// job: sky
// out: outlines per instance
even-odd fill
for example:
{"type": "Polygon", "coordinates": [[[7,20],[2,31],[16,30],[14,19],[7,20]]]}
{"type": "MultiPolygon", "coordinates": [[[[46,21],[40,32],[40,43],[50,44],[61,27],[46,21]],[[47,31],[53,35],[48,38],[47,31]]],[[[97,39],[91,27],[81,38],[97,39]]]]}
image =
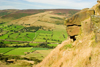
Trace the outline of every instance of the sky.
{"type": "Polygon", "coordinates": [[[97,3],[97,0],[0,0],[0,10],[7,9],[77,9],[90,8],[97,3]]]}

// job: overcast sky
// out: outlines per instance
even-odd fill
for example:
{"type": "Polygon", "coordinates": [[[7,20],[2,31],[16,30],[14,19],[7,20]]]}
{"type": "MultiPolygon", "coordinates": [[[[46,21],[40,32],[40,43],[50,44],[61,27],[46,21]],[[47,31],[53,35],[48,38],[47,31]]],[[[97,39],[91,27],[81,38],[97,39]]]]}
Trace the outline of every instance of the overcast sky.
{"type": "Polygon", "coordinates": [[[97,3],[97,0],[0,0],[0,9],[77,9],[90,8],[97,3]]]}

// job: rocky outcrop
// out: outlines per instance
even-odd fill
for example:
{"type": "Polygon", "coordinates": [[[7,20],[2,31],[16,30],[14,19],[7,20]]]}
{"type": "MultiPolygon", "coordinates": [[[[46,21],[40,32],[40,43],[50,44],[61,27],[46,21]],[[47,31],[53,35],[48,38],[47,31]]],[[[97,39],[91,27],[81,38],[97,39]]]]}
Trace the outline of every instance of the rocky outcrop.
{"type": "Polygon", "coordinates": [[[100,41],[100,15],[98,16],[99,15],[95,15],[91,16],[91,30],[94,31],[95,35],[95,39],[97,43],[98,42],[100,41]]]}
{"type": "MultiPolygon", "coordinates": [[[[86,8],[77,13],[72,17],[65,20],[64,24],[66,25],[66,30],[70,38],[72,39],[74,39],[70,37],[74,36],[75,37],[76,36],[82,33],[83,33],[83,30],[85,34],[90,33],[92,31],[93,31],[92,29],[91,31],[91,26],[93,26],[93,27],[96,26],[95,28],[94,27],[94,31],[100,30],[100,29],[97,29],[98,30],[95,29],[97,27],[98,28],[99,28],[100,24],[99,25],[100,21],[100,19],[99,21],[100,17],[95,15],[100,15],[100,3],[97,4],[91,8],[89,9],[90,8],[86,8]],[[93,22],[93,25],[92,24],[93,22]]],[[[99,35],[100,31],[99,33],[95,32],[96,36],[96,41],[100,41],[100,37],[99,39],[100,35],[99,37],[100,33],[99,35]]],[[[100,2],[100,0],[96,1],[99,2],[100,2]]]]}
{"type": "Polygon", "coordinates": [[[95,14],[95,11],[91,9],[84,9],[82,10],[74,15],[74,16],[65,20],[65,25],[68,25],[66,26],[71,25],[81,25],[81,21],[82,21],[90,17],[90,16],[95,14]]]}
{"type": "Polygon", "coordinates": [[[100,0],[97,0],[98,3],[100,3],[100,0]]]}
{"type": "MultiPolygon", "coordinates": [[[[91,17],[91,15],[95,15],[95,11],[92,9],[86,8],[77,13],[72,17],[68,19],[65,20],[65,23],[68,35],[71,37],[74,36],[79,35],[81,31],[81,27],[82,23],[81,24],[82,21],[91,17]]],[[[73,39],[72,37],[71,39],[73,39]]]]}
{"type": "Polygon", "coordinates": [[[67,28],[67,32],[70,36],[74,36],[79,34],[80,30],[80,26],[72,25],[74,26],[68,26],[67,28]]]}

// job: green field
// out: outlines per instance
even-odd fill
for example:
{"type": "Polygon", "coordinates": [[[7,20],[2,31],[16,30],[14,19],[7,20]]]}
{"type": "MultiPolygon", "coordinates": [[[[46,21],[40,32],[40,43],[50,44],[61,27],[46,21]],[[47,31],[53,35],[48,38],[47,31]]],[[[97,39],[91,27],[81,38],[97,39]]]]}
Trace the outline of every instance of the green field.
{"type": "Polygon", "coordinates": [[[25,55],[26,52],[32,52],[36,50],[48,50],[50,48],[39,48],[27,47],[21,47],[19,48],[0,48],[0,53],[4,54],[5,55],[25,55]]]}
{"type": "Polygon", "coordinates": [[[45,50],[37,50],[32,53],[25,55],[25,57],[34,57],[40,60],[42,60],[53,50],[51,49],[45,49],[47,50],[43,49],[45,50]]]}
{"type": "Polygon", "coordinates": [[[55,47],[59,44],[46,44],[51,47],[55,47]]]}
{"type": "Polygon", "coordinates": [[[35,46],[39,45],[39,43],[29,43],[30,46],[35,46]]]}
{"type": "Polygon", "coordinates": [[[11,51],[6,53],[5,55],[25,55],[25,52],[31,52],[35,50],[30,50],[33,48],[31,47],[25,47],[23,48],[17,48],[11,51]]]}
{"type": "MultiPolygon", "coordinates": [[[[0,43],[7,44],[9,45],[6,46],[11,46],[9,44],[10,44],[13,46],[12,44],[14,44],[14,46],[18,45],[19,46],[26,46],[21,42],[25,41],[23,42],[37,42],[37,44],[35,43],[28,43],[28,45],[33,46],[38,46],[39,44],[39,42],[56,43],[54,44],[59,43],[59,45],[62,41],[66,40],[68,35],[67,36],[66,30],[64,30],[62,25],[57,25],[56,24],[55,29],[51,30],[53,31],[47,30],[49,31],[45,30],[39,30],[39,27],[33,27],[35,26],[29,27],[25,27],[21,25],[12,25],[14,24],[10,25],[0,26],[0,28],[3,30],[0,30],[0,31],[2,35],[0,37],[1,40],[6,40],[4,41],[3,41],[0,43]],[[5,41],[8,40],[9,40],[11,41],[5,41]],[[19,45],[20,44],[22,45],[19,45]]],[[[52,45],[52,47],[56,47],[57,45],[56,46],[52,44],[51,45],[47,45],[51,47],[52,45]]]]}
{"type": "Polygon", "coordinates": [[[0,53],[5,53],[10,51],[16,48],[0,48],[0,53]]]}
{"type": "Polygon", "coordinates": [[[48,50],[48,48],[33,48],[30,50],[48,50]]]}

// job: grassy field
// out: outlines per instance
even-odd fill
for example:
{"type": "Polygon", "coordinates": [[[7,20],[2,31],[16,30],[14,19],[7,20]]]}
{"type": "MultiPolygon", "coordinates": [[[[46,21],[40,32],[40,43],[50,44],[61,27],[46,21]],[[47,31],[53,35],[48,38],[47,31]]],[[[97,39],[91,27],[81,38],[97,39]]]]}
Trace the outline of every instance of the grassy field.
{"type": "Polygon", "coordinates": [[[55,47],[59,44],[46,44],[51,47],[55,47]]]}
{"type": "Polygon", "coordinates": [[[28,53],[28,52],[32,52],[36,50],[50,50],[47,48],[39,48],[27,47],[22,47],[18,48],[0,48],[0,53],[4,53],[4,55],[24,55],[28,53]]]}
{"type": "Polygon", "coordinates": [[[35,50],[30,50],[33,48],[31,47],[25,47],[23,48],[17,48],[9,52],[8,52],[5,54],[3,55],[25,55],[25,52],[31,52],[35,50]]]}
{"type": "Polygon", "coordinates": [[[37,50],[32,53],[26,55],[25,57],[34,57],[40,59],[38,60],[42,60],[53,50],[51,49],[45,49],[47,50],[44,49],[42,50],[37,50]]]}
{"type": "Polygon", "coordinates": [[[48,50],[48,48],[33,48],[30,50],[48,50]]]}
{"type": "Polygon", "coordinates": [[[0,48],[0,53],[3,53],[1,54],[6,53],[16,48],[0,48]]]}
{"type": "MultiPolygon", "coordinates": [[[[9,41],[1,41],[5,44],[14,44],[18,45],[20,42],[19,41],[23,41],[38,42],[43,42],[56,43],[60,43],[65,40],[67,39],[67,35],[66,32],[61,25],[56,25],[54,30],[50,31],[42,30],[38,30],[34,32],[35,31],[31,32],[33,31],[30,31],[31,26],[30,28],[26,28],[20,25],[10,25],[6,26],[1,26],[2,30],[2,32],[7,32],[5,33],[4,34],[0,36],[0,39],[7,40],[11,40],[9,41]],[[18,43],[16,41],[15,43],[10,41],[13,40],[18,41],[18,43]]],[[[29,43],[30,46],[36,46],[40,44],[36,43],[38,44],[33,43],[29,43]]],[[[24,45],[23,42],[22,44],[24,45]]],[[[53,46],[52,43],[51,45],[53,46]]],[[[54,46],[55,48],[55,45],[54,46]]]]}

